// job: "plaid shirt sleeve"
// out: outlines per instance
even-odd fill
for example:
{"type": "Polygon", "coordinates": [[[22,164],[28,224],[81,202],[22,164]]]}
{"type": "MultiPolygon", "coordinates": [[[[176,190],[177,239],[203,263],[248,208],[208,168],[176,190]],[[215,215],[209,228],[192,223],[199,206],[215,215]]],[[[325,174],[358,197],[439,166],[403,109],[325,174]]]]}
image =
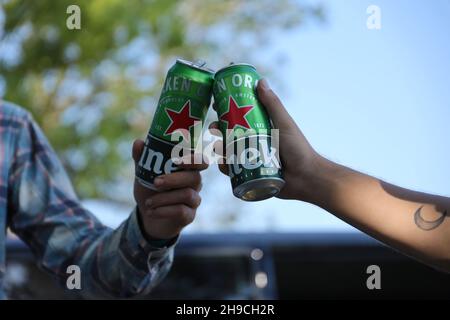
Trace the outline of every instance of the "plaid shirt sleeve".
{"type": "Polygon", "coordinates": [[[116,230],[112,230],[103,225],[89,212],[80,205],[65,171],[41,130],[34,122],[29,114],[25,113],[21,122],[22,126],[17,134],[15,152],[9,176],[9,207],[11,229],[23,240],[27,243],[38,259],[40,267],[57,276],[64,287],[70,274],[67,268],[71,265],[77,265],[81,271],[81,287],[80,292],[84,297],[99,298],[108,298],[117,297],[124,298],[147,294],[169,271],[173,258],[173,246],[166,248],[153,247],[143,236],[138,221],[136,208],[131,214],[116,230]]]}

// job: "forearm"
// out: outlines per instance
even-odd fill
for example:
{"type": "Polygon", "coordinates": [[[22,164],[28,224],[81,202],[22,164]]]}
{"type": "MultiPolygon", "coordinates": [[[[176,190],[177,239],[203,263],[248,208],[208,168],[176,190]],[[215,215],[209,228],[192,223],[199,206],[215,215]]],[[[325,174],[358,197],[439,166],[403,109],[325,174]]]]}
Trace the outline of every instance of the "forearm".
{"type": "Polygon", "coordinates": [[[450,271],[450,219],[445,217],[450,210],[450,198],[416,192],[391,185],[380,180],[339,165],[320,157],[318,161],[318,170],[311,182],[312,190],[307,200],[321,207],[366,233],[395,248],[422,261],[444,270],[450,271]]]}

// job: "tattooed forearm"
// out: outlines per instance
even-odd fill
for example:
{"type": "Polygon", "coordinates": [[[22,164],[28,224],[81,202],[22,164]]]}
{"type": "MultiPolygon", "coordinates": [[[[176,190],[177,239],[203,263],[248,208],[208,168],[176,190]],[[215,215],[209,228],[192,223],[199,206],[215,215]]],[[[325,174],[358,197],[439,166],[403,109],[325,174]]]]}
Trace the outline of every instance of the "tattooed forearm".
{"type": "Polygon", "coordinates": [[[422,212],[421,211],[423,207],[422,205],[421,207],[417,209],[414,215],[414,221],[415,223],[420,229],[428,231],[428,230],[432,230],[436,228],[442,224],[447,215],[447,209],[443,212],[438,212],[439,216],[439,217],[434,220],[427,220],[422,216],[422,212]]]}

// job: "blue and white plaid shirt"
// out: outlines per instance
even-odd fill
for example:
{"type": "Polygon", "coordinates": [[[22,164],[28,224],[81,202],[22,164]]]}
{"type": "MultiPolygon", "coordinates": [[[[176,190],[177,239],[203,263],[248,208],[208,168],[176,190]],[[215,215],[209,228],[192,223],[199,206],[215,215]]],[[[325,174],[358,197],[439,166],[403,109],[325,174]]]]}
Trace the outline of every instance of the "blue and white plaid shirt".
{"type": "Polygon", "coordinates": [[[124,298],[145,294],[165,276],[170,268],[173,258],[173,247],[161,249],[153,246],[144,239],[139,226],[136,208],[131,214],[115,231],[103,225],[89,212],[81,206],[64,169],[42,132],[28,112],[9,103],[0,101],[0,298],[6,298],[2,289],[5,266],[5,252],[6,228],[8,227],[28,244],[38,260],[40,267],[56,276],[65,285],[68,276],[67,267],[71,265],[78,265],[81,270],[81,294],[86,297],[101,298],[119,297],[124,298]]]}

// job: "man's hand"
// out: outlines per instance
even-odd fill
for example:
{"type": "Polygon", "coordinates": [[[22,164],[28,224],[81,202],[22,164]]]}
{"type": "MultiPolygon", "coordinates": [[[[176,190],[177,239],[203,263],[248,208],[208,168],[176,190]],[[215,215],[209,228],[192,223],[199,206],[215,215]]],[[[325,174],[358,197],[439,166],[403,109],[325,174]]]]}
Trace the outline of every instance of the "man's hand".
{"type": "MultiPolygon", "coordinates": [[[[199,171],[203,170],[207,168],[206,164],[198,165],[181,165],[185,170],[176,172],[156,178],[154,184],[158,188],[159,192],[151,190],[143,186],[135,179],[134,186],[134,196],[138,206],[141,220],[146,233],[150,237],[161,239],[170,239],[178,235],[182,229],[194,220],[197,208],[200,204],[201,200],[199,193],[201,186],[201,176],[199,171]]],[[[144,144],[143,140],[136,140],[133,145],[133,159],[137,164],[143,150],[144,144]]]]}

